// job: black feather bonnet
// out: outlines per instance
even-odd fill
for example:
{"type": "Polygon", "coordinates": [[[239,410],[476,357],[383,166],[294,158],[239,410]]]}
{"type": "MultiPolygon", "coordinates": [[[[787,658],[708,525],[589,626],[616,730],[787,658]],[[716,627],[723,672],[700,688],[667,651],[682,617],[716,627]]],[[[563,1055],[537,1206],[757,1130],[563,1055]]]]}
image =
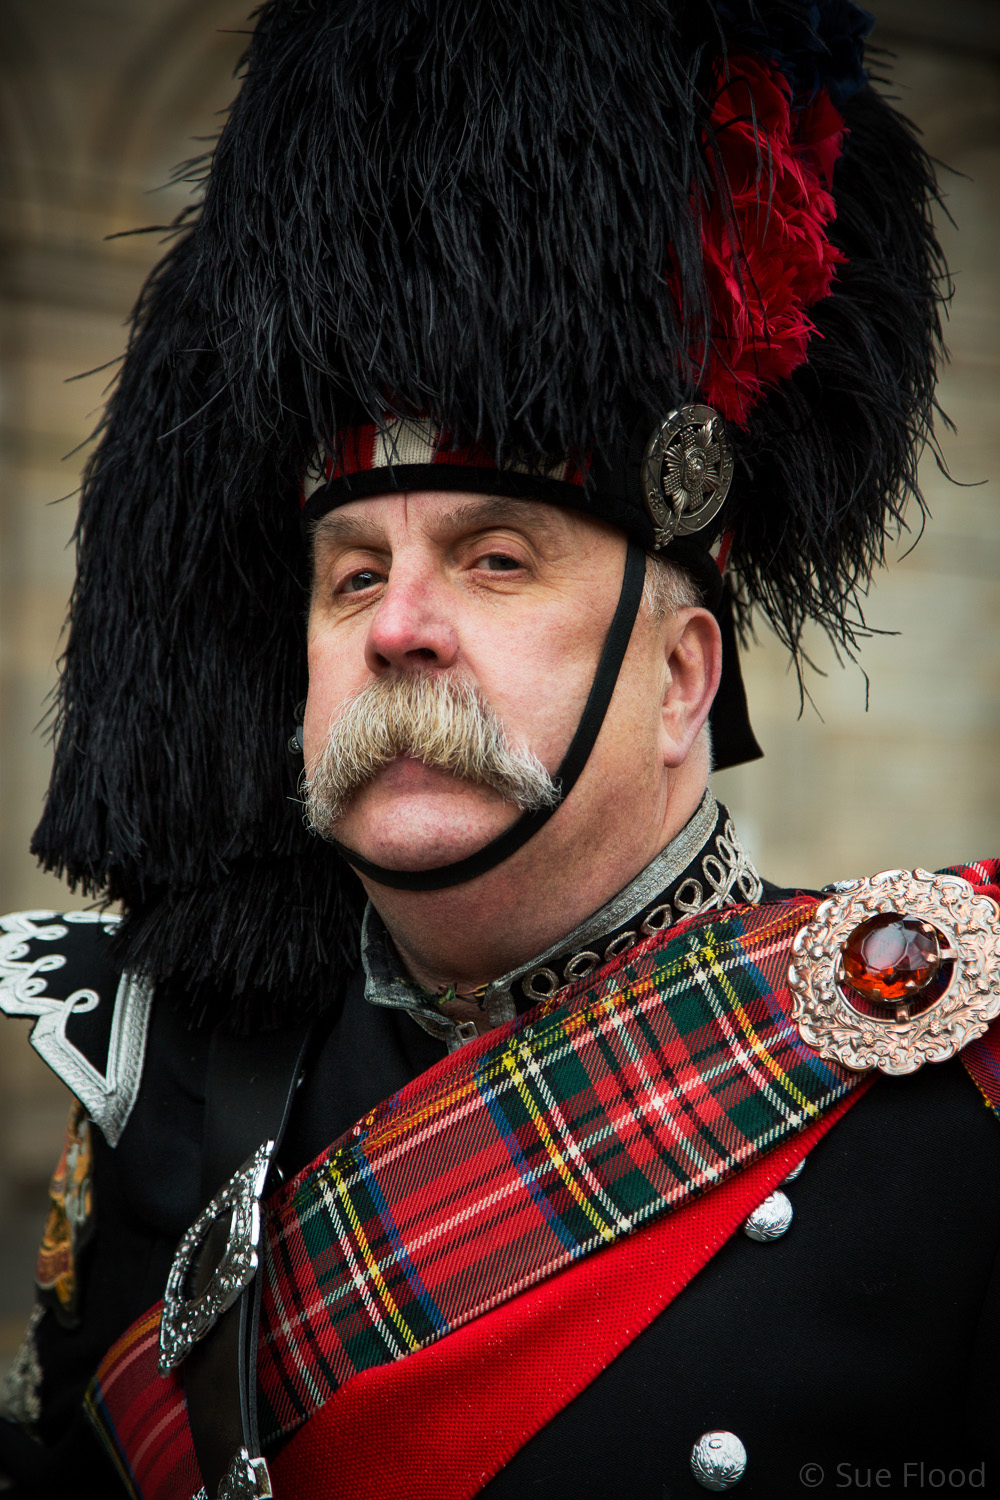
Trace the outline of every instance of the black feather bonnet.
{"type": "Polygon", "coordinates": [[[916,485],[916,458],[930,430],[942,267],[930,220],[934,175],[910,128],[869,83],[860,58],[870,18],[845,0],[266,0],[244,60],[242,85],[212,154],[192,170],[204,180],[199,210],[182,221],[137,303],[127,354],[84,477],[78,534],[78,571],[55,719],[55,766],[34,852],[84,891],[124,903],[120,953],[198,1017],[237,1016],[249,1026],[336,1004],[356,959],[362,889],[335,852],[303,829],[287,745],[305,689],[306,562],[298,495],[306,465],[356,425],[429,412],[448,431],[494,455],[581,455],[612,467],[675,406],[727,389],[735,474],[725,512],[742,621],[759,608],[794,651],[807,618],[849,647],[859,626],[858,597],[916,485]],[[826,277],[820,298],[785,307],[777,280],[809,239],[792,198],[811,181],[826,277]]]}

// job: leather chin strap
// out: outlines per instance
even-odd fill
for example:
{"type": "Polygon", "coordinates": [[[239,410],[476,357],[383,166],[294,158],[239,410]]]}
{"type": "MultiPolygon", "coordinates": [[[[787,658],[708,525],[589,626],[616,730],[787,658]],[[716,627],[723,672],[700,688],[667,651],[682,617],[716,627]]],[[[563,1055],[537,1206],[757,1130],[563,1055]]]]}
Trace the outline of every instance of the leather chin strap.
{"type": "Polygon", "coordinates": [[[524,813],[510,828],[472,855],[452,863],[420,871],[395,870],[375,864],[337,841],[332,842],[354,870],[385,886],[402,890],[425,891],[443,889],[474,879],[509,858],[543,827],[570,793],[583,770],[602,727],[626,653],[641,600],[645,574],[645,552],[631,537],[628,542],[623,578],[618,603],[607,634],[586,704],[569,747],[554,776],[559,792],[558,802],[549,807],[524,813]]]}

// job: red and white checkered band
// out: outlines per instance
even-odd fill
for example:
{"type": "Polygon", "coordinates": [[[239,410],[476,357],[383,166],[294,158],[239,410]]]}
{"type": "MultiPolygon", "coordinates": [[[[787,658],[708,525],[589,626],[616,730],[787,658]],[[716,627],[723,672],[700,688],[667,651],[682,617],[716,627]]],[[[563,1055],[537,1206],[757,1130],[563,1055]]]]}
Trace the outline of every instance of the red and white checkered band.
{"type": "MultiPolygon", "coordinates": [[[[512,457],[499,467],[495,456],[479,445],[458,445],[431,418],[396,418],[381,425],[367,424],[343,430],[338,436],[335,459],[318,453],[304,473],[299,495],[302,507],[327,485],[365,475],[385,474],[384,492],[391,492],[400,488],[435,488],[434,470],[451,469],[455,480],[457,468],[495,476],[501,473],[541,479],[573,488],[562,496],[559,503],[574,505],[573,490],[583,491],[585,472],[569,459],[529,463],[512,457]]],[[[728,529],[715,538],[706,549],[724,578],[734,534],[728,529]]],[[[475,472],[463,474],[461,487],[476,490],[475,472]]],[[[383,492],[368,482],[358,498],[383,492]]],[[[441,475],[438,488],[451,488],[441,475]]]]}
{"type": "MultiPolygon", "coordinates": [[[[305,473],[302,488],[302,504],[327,483],[343,478],[384,469],[387,474],[387,491],[396,488],[388,475],[395,467],[444,466],[476,468],[497,473],[499,467],[494,456],[478,445],[459,445],[452,442],[430,418],[399,418],[378,426],[373,424],[354,427],[340,434],[336,461],[317,455],[305,473]]],[[[583,472],[567,458],[547,464],[529,464],[511,458],[503,466],[505,471],[549,479],[583,488],[583,472]]]]}
{"type": "Polygon", "coordinates": [[[725,577],[734,534],[730,528],[721,533],[711,544],[709,552],[721,575],[725,577]]]}

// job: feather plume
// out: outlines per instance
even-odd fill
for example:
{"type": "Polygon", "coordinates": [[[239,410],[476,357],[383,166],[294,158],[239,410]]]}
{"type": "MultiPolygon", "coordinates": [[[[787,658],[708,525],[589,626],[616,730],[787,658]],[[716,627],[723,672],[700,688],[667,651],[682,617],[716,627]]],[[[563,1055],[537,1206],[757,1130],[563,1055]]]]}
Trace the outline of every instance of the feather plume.
{"type": "MultiPolygon", "coordinates": [[[[360,889],[352,873],[303,829],[286,745],[305,686],[306,565],[295,494],[306,462],[338,430],[382,414],[431,412],[449,430],[503,453],[613,455],[697,389],[687,352],[704,344],[711,312],[696,202],[710,200],[714,182],[704,143],[715,69],[727,50],[727,13],[740,12],[739,47],[802,28],[814,8],[787,0],[721,5],[694,0],[272,0],[260,9],[239,92],[212,156],[188,170],[205,183],[201,211],[182,225],[138,302],[126,358],[84,480],[78,534],[79,570],[54,722],[56,757],[48,802],[33,845],[42,862],[85,890],[125,902],[119,951],[204,1021],[227,1015],[246,1027],[337,1004],[355,957],[360,889]]],[[[759,607],[793,650],[809,617],[849,645],[857,628],[857,598],[916,485],[916,458],[931,421],[942,268],[929,217],[934,175],[911,129],[868,84],[840,105],[850,132],[833,180],[832,242],[844,255],[829,297],[815,305],[808,361],[766,393],[737,437],[737,475],[730,514],[745,617],[759,607]]],[[[828,45],[811,33],[810,78],[828,45]]]]}

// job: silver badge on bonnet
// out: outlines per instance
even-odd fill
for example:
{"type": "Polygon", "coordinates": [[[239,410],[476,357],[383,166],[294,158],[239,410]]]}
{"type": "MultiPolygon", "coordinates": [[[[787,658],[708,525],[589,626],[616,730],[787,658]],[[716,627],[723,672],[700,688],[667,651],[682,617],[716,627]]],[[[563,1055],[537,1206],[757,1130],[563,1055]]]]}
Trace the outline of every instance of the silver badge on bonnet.
{"type": "Polygon", "coordinates": [[[717,515],[729,491],[733,474],[733,455],[722,415],[707,405],[686,405],[669,413],[652,435],[643,454],[641,473],[642,496],[656,528],[655,544],[658,549],[666,546],[672,539],[699,532],[717,515]]]}

